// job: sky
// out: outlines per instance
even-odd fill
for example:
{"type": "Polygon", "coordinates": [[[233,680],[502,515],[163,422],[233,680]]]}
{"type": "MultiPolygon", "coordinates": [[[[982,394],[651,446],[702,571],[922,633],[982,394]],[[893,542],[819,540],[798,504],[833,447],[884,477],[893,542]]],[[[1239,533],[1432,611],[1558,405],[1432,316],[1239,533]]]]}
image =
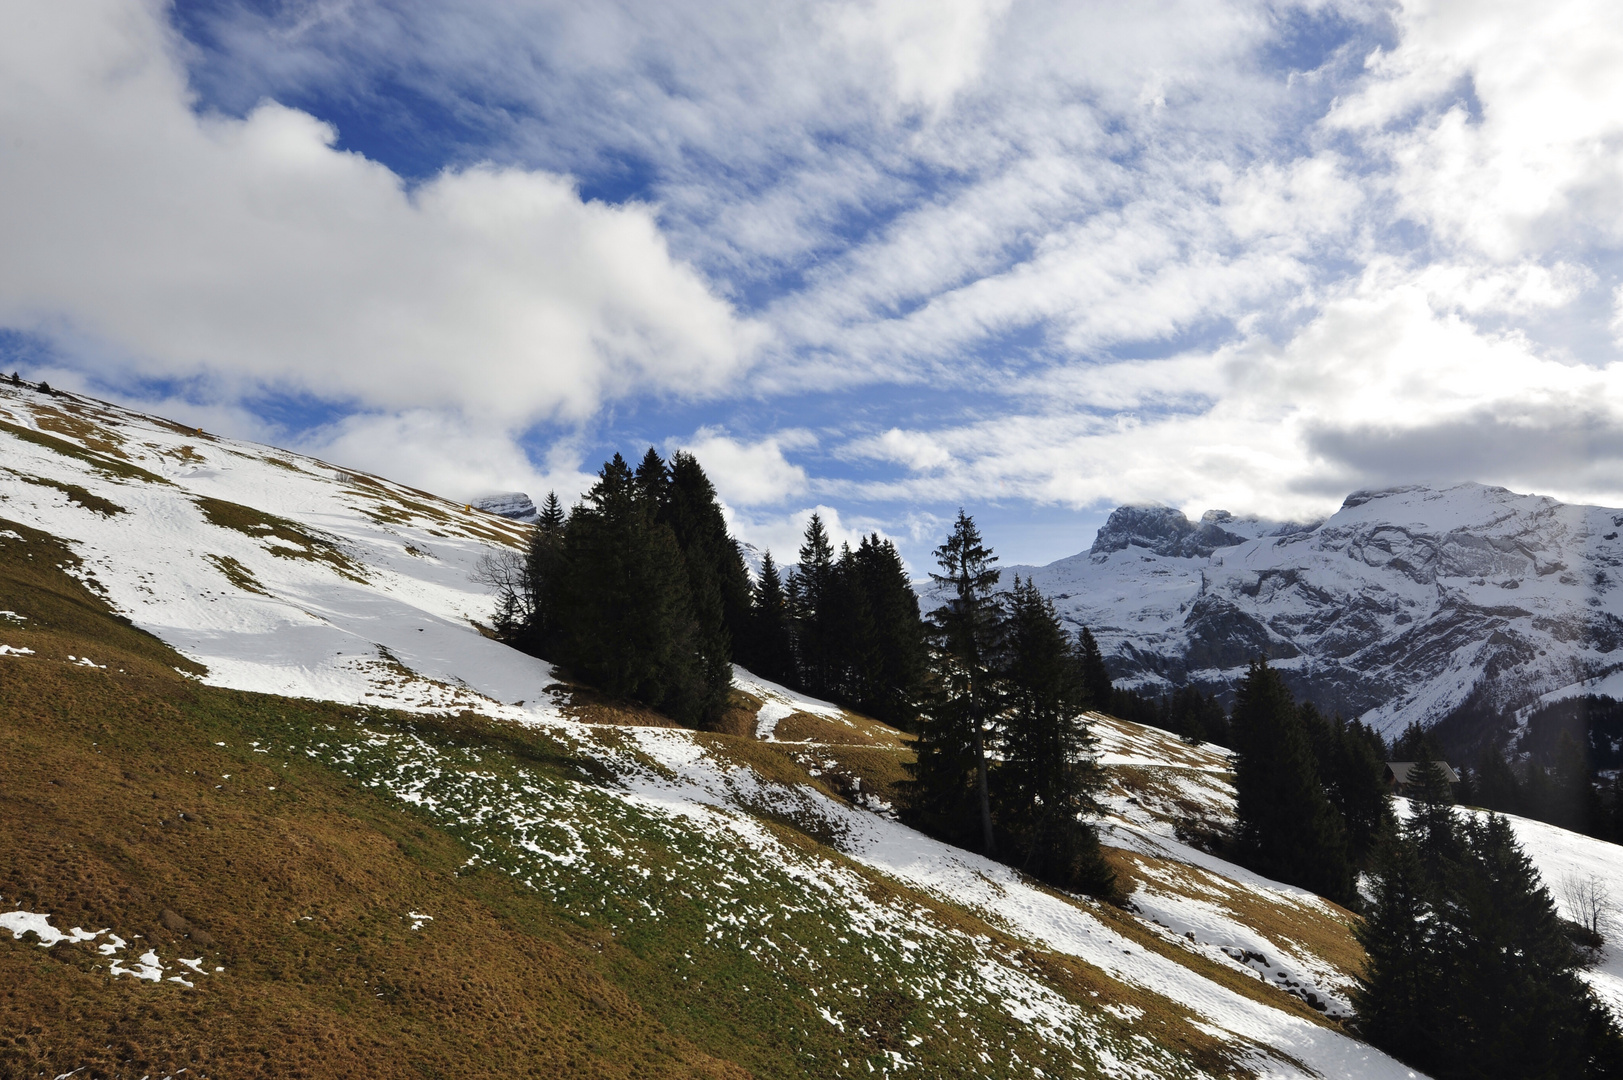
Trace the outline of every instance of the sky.
{"type": "Polygon", "coordinates": [[[0,367],[229,434],[285,446],[461,499],[501,489],[576,498],[608,455],[693,451],[717,484],[739,537],[789,558],[814,509],[845,539],[879,530],[922,572],[960,506],[975,517],[1004,563],[1043,563],[1085,549],[1113,506],[1140,502],[1311,521],[1365,486],[1466,480],[1623,507],[1623,6],[1611,1],[1068,0],[454,0],[0,0],[0,367]]]}

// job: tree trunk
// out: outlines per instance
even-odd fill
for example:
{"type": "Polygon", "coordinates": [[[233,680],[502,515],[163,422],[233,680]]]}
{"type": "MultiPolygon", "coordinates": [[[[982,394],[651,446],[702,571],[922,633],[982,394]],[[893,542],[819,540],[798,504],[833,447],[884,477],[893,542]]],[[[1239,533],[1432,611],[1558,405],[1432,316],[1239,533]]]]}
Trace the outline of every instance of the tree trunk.
{"type": "Polygon", "coordinates": [[[983,835],[984,854],[990,858],[995,856],[994,837],[990,810],[987,760],[985,748],[984,731],[978,702],[975,704],[973,717],[977,758],[977,786],[983,835]]]}

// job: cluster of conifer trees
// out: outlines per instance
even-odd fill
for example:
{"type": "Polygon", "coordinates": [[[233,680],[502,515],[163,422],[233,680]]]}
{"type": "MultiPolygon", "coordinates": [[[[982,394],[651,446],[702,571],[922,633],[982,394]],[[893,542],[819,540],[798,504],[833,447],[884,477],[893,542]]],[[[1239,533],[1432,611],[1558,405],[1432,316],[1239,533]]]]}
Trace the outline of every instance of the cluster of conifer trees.
{"type": "Polygon", "coordinates": [[[1360,722],[1325,718],[1312,704],[1298,704],[1277,672],[1260,658],[1253,663],[1238,690],[1230,721],[1237,799],[1237,855],[1242,862],[1267,875],[1302,886],[1349,907],[1357,907],[1356,875],[1392,819],[1383,772],[1385,746],[1378,734],[1360,722]]]}
{"type": "Polygon", "coordinates": [[[941,573],[931,574],[941,603],[928,616],[933,686],[918,728],[917,755],[908,789],[907,815],[918,827],[963,846],[975,848],[1061,887],[1108,897],[1114,894],[1114,875],[1102,858],[1096,831],[1086,819],[1100,811],[1095,799],[1103,780],[1083,711],[1108,703],[1111,686],[1098,648],[1086,631],[1073,639],[1033,582],[1016,579],[1009,591],[1000,593],[996,557],[984,544],[972,519],[961,511],[951,534],[935,553],[941,573]]]}
{"type": "Polygon", "coordinates": [[[1412,816],[1401,830],[1388,830],[1377,850],[1372,874],[1373,894],[1357,933],[1368,959],[1354,999],[1363,1035],[1376,1045],[1441,1080],[1565,1080],[1623,1076],[1623,1035],[1577,973],[1582,960],[1548,893],[1505,819],[1496,814],[1463,817],[1452,810],[1450,788],[1436,763],[1424,756],[1413,777],[1412,816]]]}
{"type": "Polygon", "coordinates": [[[707,726],[722,717],[731,684],[734,642],[748,632],[751,615],[751,586],[738,546],[729,534],[713,487],[695,458],[679,451],[668,465],[651,448],[634,472],[619,454],[603,466],[596,484],[566,516],[555,495],[547,497],[523,563],[486,566],[498,590],[497,633],[515,646],[561,663],[572,675],[610,695],[646,704],[687,725],[707,726]]]}
{"type": "Polygon", "coordinates": [[[1047,599],[1028,581],[999,592],[999,573],[971,518],[961,512],[950,537],[936,552],[942,573],[933,576],[945,601],[924,620],[899,552],[876,534],[835,551],[820,517],[812,516],[796,564],[786,577],[767,552],[753,586],[708,478],[692,455],[677,453],[668,465],[651,448],[634,471],[616,454],[580,503],[566,514],[555,495],[547,497],[525,558],[486,563],[483,573],[498,590],[497,633],[518,648],[559,662],[572,676],[614,697],[641,702],[691,726],[709,726],[724,714],[734,660],[773,681],[832,700],[918,734],[918,753],[902,808],[911,821],[938,837],[983,851],[1062,887],[1111,896],[1114,882],[1086,817],[1099,811],[1094,798],[1101,781],[1083,711],[1110,703],[1111,683],[1092,635],[1070,636],[1047,599]]]}
{"type": "Polygon", "coordinates": [[[755,589],[749,633],[739,648],[739,661],[756,674],[801,691],[833,701],[906,730],[914,728],[929,676],[928,657],[918,601],[899,553],[891,542],[875,534],[863,538],[855,550],[843,544],[837,556],[819,515],[811,516],[794,570],[785,582],[769,551],[764,554],[755,589]]]}

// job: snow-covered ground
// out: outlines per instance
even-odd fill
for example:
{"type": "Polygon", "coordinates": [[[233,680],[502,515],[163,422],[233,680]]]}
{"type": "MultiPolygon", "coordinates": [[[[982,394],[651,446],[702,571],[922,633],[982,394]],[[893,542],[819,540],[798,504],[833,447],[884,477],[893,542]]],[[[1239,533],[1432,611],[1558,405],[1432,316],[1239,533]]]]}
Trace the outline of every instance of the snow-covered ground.
{"type": "MultiPolygon", "coordinates": [[[[1264,1076],[1409,1077],[1413,1072],[1337,1030],[1234,990],[1116,931],[1094,908],[1030,884],[1006,867],[928,839],[883,816],[846,805],[805,786],[771,784],[683,729],[632,728],[606,733],[569,721],[550,696],[551,667],[482,636],[475,624],[488,618],[492,601],[473,576],[481,555],[523,540],[523,526],[400,486],[276,449],[221,439],[89,400],[0,387],[0,446],[0,516],[60,537],[84,560],[79,573],[132,621],[206,667],[205,682],[239,689],[433,713],[465,709],[546,727],[616,766],[623,806],[755,851],[779,873],[801,874],[806,888],[847,899],[868,933],[897,936],[924,915],[865,902],[849,864],[792,856],[752,812],[775,808],[824,820],[839,849],[869,871],[974,912],[1018,939],[1072,957],[1191,1012],[1201,1030],[1230,1043],[1251,1069],[1264,1076]]],[[[1209,857],[1179,839],[1177,820],[1220,821],[1233,811],[1222,753],[1128,725],[1100,721],[1101,753],[1111,768],[1141,771],[1147,786],[1111,799],[1107,836],[1150,868],[1133,900],[1166,938],[1239,972],[1293,984],[1339,1011],[1345,987],[1309,948],[1251,927],[1236,909],[1250,903],[1322,918],[1322,901],[1209,857]]],[[[1078,1039],[1093,1028],[1086,1015],[1010,958],[989,951],[977,960],[975,979],[1013,1014],[1078,1039]]],[[[456,819],[486,814],[523,834],[545,864],[564,875],[585,850],[564,834],[586,826],[560,820],[553,838],[544,813],[507,811],[480,789],[456,819]]],[[[758,735],[771,740],[775,723],[800,711],[838,720],[842,711],[738,671],[738,687],[762,701],[758,735]]],[[[434,795],[416,779],[403,779],[389,790],[430,809],[434,795]]],[[[428,933],[424,915],[407,916],[428,933]]],[[[26,543],[15,532],[0,543],[26,543]]]]}
{"type": "Polygon", "coordinates": [[[1089,550],[1042,567],[1010,566],[1004,572],[1032,578],[1068,621],[1093,629],[1116,673],[1153,689],[1189,681],[1217,691],[1230,688],[1258,653],[1320,694],[1324,708],[1363,718],[1385,733],[1438,719],[1480,687],[1495,706],[1520,707],[1535,699],[1591,692],[1619,692],[1623,661],[1623,593],[1616,589],[1623,560],[1623,510],[1569,504],[1470,482],[1446,487],[1410,487],[1354,493],[1339,512],[1312,526],[1282,526],[1210,514],[1202,527],[1165,508],[1121,508],[1089,550]]]}

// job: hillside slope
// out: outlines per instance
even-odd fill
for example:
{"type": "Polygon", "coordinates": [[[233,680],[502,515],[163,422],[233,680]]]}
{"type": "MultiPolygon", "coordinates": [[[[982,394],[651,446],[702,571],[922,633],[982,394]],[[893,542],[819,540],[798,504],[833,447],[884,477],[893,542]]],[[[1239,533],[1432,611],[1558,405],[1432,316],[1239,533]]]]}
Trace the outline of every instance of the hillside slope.
{"type": "Polygon", "coordinates": [[[488,546],[522,542],[523,527],[380,480],[78,398],[0,387],[0,723],[9,768],[0,907],[3,1029],[24,1032],[0,1053],[9,1076],[92,1067],[104,1076],[189,1067],[194,1075],[454,1075],[531,1070],[539,1075],[1310,1076],[1411,1076],[1339,1027],[1355,956],[1345,911],[1202,854],[1191,842],[1233,813],[1222,753],[1098,717],[1115,787],[1106,838],[1137,912],[1064,896],[901,826],[887,810],[907,741],[894,731],[738,672],[736,704],[752,718],[742,735],[691,733],[560,684],[549,666],[485,638],[474,625],[489,605],[469,571],[488,546]]]}
{"type": "Polygon", "coordinates": [[[1411,487],[1354,493],[1337,513],[1316,525],[1268,523],[1209,512],[1198,526],[1166,507],[1124,507],[1115,511],[1088,551],[1043,567],[1010,567],[1005,571],[1032,577],[1071,623],[1094,631],[1116,678],[1149,688],[1188,684],[1226,693],[1254,656],[1266,655],[1296,689],[1327,710],[1363,719],[1389,734],[1415,720],[1428,726],[1473,696],[1485,707],[1510,711],[1539,699],[1616,688],[1623,676],[1623,595],[1616,588],[1623,559],[1623,510],[1573,505],[1477,484],[1441,488],[1411,487]]]}

